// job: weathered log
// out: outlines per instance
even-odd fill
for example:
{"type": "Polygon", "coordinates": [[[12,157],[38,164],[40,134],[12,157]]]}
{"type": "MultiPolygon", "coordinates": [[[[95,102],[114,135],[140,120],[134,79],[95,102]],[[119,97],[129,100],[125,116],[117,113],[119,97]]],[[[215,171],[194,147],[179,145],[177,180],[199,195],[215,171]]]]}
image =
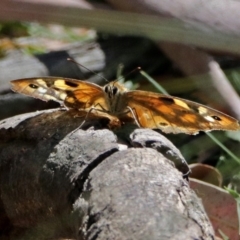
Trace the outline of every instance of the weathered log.
{"type": "Polygon", "coordinates": [[[189,187],[187,180],[183,178],[182,174],[166,156],[174,156],[184,171],[188,169],[180,153],[159,134],[151,130],[143,129],[137,129],[128,125],[114,132],[105,128],[113,125],[108,118],[91,115],[82,129],[77,129],[84,117],[73,111],[48,110],[36,113],[20,115],[0,122],[0,193],[3,212],[0,217],[0,221],[7,218],[13,229],[22,229],[17,233],[25,239],[45,239],[63,237],[83,239],[213,239],[214,233],[200,201],[195,194],[189,187]]]}

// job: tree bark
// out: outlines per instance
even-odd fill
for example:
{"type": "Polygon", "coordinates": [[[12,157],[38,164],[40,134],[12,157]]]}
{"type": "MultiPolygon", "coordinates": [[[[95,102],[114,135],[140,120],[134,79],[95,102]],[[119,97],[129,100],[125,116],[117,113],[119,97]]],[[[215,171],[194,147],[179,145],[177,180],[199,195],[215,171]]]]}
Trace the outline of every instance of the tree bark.
{"type": "Polygon", "coordinates": [[[1,230],[8,234],[12,234],[16,240],[16,235],[25,239],[56,239],[62,237],[85,239],[214,239],[214,232],[202,206],[201,202],[189,187],[187,180],[182,177],[188,170],[187,164],[178,150],[165,138],[153,130],[139,129],[131,125],[126,125],[119,129],[110,130],[106,127],[114,127],[113,123],[107,117],[90,115],[82,129],[77,128],[85,116],[74,111],[49,110],[35,113],[20,115],[0,122],[0,171],[1,213],[0,222],[7,219],[15,231],[10,231],[6,226],[1,230]],[[175,164],[168,159],[174,160],[175,164]],[[175,165],[182,171],[177,170],[175,165]]]}

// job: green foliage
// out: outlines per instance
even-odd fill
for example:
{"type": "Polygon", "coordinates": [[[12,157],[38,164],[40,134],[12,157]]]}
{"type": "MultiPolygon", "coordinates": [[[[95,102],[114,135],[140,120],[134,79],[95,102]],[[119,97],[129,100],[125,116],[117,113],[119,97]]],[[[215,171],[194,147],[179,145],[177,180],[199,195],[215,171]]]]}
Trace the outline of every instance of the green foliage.
{"type": "Polygon", "coordinates": [[[14,37],[27,36],[28,34],[28,30],[26,24],[22,22],[4,22],[0,23],[0,36],[3,37],[9,37],[13,38],[14,37]]]}

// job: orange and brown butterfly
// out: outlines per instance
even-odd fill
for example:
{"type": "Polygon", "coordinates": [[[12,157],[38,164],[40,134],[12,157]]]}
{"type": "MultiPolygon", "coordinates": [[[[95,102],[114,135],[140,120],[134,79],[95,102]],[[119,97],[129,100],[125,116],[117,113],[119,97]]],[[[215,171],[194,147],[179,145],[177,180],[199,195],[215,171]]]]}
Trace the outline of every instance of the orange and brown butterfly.
{"type": "Polygon", "coordinates": [[[36,98],[46,101],[52,100],[60,102],[70,109],[85,110],[87,115],[88,112],[102,112],[106,113],[110,116],[116,117],[120,120],[126,116],[130,118],[140,127],[147,128],[160,129],[166,133],[178,133],[195,134],[200,131],[221,130],[240,130],[239,121],[218,111],[203,105],[187,100],[171,96],[145,91],[133,90],[129,90],[116,81],[111,82],[102,87],[93,83],[79,80],[65,78],[45,77],[43,78],[30,78],[11,81],[12,86],[12,90],[36,98]]]}

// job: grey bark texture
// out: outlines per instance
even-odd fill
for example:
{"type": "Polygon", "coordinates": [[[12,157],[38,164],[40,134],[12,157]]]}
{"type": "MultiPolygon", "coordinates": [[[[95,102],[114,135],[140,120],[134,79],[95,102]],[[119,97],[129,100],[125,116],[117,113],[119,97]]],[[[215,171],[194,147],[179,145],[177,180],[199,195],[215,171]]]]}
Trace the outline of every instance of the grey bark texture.
{"type": "MultiPolygon", "coordinates": [[[[214,239],[214,233],[211,225],[199,199],[191,189],[183,175],[167,157],[174,159],[181,171],[188,170],[183,158],[178,150],[161,135],[151,130],[141,129],[131,126],[125,126],[116,130],[107,130],[108,119],[90,116],[82,129],[77,129],[83,119],[73,111],[49,110],[35,113],[20,115],[0,122],[0,182],[1,210],[0,222],[7,219],[13,230],[12,239],[55,239],[62,238],[89,239],[214,239]]],[[[8,231],[6,226],[2,231],[8,231]]]]}

